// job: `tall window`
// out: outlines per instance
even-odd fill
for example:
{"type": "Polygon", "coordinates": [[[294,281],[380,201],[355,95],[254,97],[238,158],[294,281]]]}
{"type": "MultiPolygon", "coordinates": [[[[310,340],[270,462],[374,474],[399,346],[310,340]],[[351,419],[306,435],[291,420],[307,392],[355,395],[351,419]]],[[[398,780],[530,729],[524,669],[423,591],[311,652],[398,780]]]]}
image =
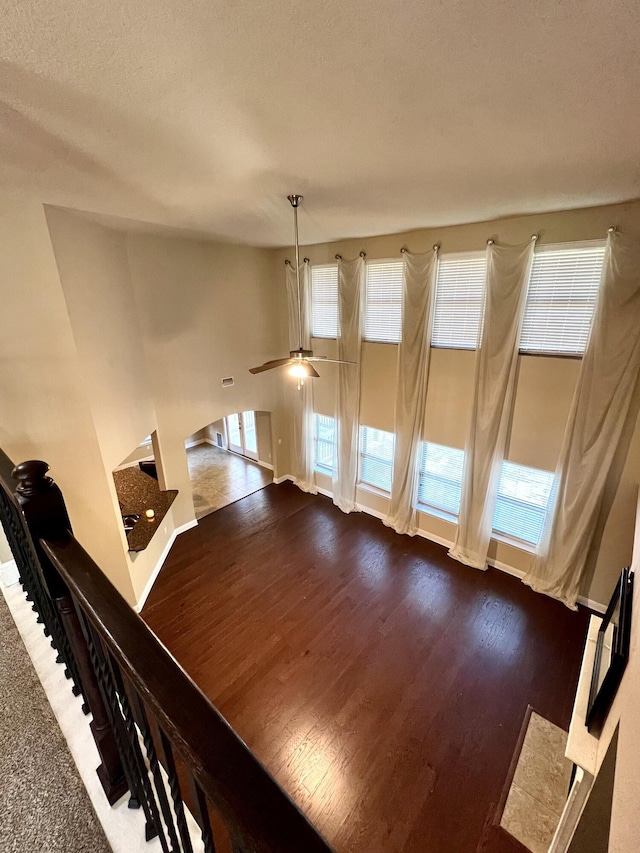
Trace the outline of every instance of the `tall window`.
{"type": "Polygon", "coordinates": [[[436,281],[436,292],[433,325],[431,342],[432,346],[465,349],[476,349],[481,320],[486,263],[485,253],[466,253],[464,254],[439,257],[436,281]]]}
{"type": "Polygon", "coordinates": [[[395,435],[391,433],[362,425],[360,433],[360,482],[371,485],[387,492],[391,492],[395,435]]]}
{"type": "Polygon", "coordinates": [[[325,474],[331,475],[333,471],[335,463],[335,450],[336,440],[335,419],[321,414],[314,413],[314,469],[325,474]]]}
{"type": "Polygon", "coordinates": [[[403,261],[370,261],[366,263],[366,293],[365,340],[372,341],[398,343],[401,337],[403,275],[403,261]]]}
{"type": "Polygon", "coordinates": [[[318,266],[311,267],[312,313],[312,336],[318,338],[336,338],[338,329],[338,273],[337,264],[318,266]]]}
{"type": "Polygon", "coordinates": [[[493,523],[493,530],[533,545],[538,545],[541,536],[554,478],[553,473],[527,467],[504,461],[502,467],[497,500],[493,523]]]}
{"type": "Polygon", "coordinates": [[[457,517],[459,512],[464,458],[464,451],[428,442],[422,442],[420,446],[420,459],[418,501],[418,508],[423,508],[430,512],[435,510],[439,513],[457,517]]]}
{"type": "Polygon", "coordinates": [[[585,350],[594,310],[603,267],[605,247],[600,244],[577,246],[555,246],[541,247],[535,252],[530,279],[520,344],[520,351],[546,354],[581,355],[585,350]]]}

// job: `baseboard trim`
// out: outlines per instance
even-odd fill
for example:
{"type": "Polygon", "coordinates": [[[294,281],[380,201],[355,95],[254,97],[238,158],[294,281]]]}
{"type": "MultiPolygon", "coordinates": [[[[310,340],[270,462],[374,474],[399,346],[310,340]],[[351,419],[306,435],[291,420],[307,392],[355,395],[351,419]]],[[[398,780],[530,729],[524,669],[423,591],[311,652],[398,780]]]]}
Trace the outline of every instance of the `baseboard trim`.
{"type": "Polygon", "coordinates": [[[134,610],[138,613],[142,610],[171,548],[175,541],[178,535],[198,525],[198,520],[194,520],[180,526],[173,530],[151,575],[140,597],[134,606],[134,610]]]}
{"type": "MultiPolygon", "coordinates": [[[[526,575],[525,571],[517,569],[501,561],[494,559],[488,559],[488,565],[521,580],[526,575]]],[[[419,528],[416,534],[421,537],[450,549],[454,544],[452,540],[448,540],[419,528]]],[[[607,606],[585,596],[578,596],[578,603],[598,613],[605,614],[607,606]]],[[[381,520],[386,518],[385,514],[359,503],[356,505],[358,510],[381,520]]],[[[332,499],[334,495],[330,490],[317,486],[318,493],[332,499]]],[[[291,475],[285,475],[275,479],[273,483],[279,483],[288,480],[295,482],[291,475]]]]}
{"type": "Polygon", "coordinates": [[[273,483],[275,484],[279,484],[285,482],[285,481],[289,481],[293,482],[293,478],[292,476],[287,474],[273,479],[273,483]]]}
{"type": "Polygon", "coordinates": [[[192,442],[185,442],[185,449],[190,449],[192,448],[209,442],[210,441],[206,438],[202,438],[192,442]]]}
{"type": "Polygon", "coordinates": [[[260,466],[268,470],[274,471],[274,466],[270,463],[265,462],[260,460],[251,460],[254,461],[260,466]]]}
{"type": "Polygon", "coordinates": [[[7,588],[19,582],[20,578],[18,569],[15,560],[12,559],[0,564],[0,580],[5,588],[7,588]]]}
{"type": "Polygon", "coordinates": [[[578,596],[578,603],[598,613],[602,614],[606,613],[607,607],[608,606],[589,598],[585,596],[578,596]]]}

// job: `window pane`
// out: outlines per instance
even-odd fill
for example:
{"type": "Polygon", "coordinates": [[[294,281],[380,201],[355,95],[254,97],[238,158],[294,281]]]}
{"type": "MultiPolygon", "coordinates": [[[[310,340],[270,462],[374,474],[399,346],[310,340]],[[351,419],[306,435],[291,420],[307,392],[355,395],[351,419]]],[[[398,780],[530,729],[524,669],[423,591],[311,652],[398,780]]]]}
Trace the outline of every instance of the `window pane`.
{"type": "Polygon", "coordinates": [[[311,270],[312,304],[312,337],[319,337],[336,338],[338,326],[338,275],[337,264],[322,266],[313,266],[311,270]]]}
{"type": "Polygon", "coordinates": [[[335,419],[315,413],[314,416],[314,468],[321,471],[322,473],[331,474],[334,468],[335,448],[335,419]]]}
{"type": "Polygon", "coordinates": [[[390,492],[392,483],[393,461],[395,437],[392,433],[364,426],[361,428],[360,477],[360,482],[371,485],[386,491],[390,492]]]}
{"type": "Polygon", "coordinates": [[[484,287],[486,262],[484,253],[446,259],[446,256],[439,259],[436,283],[436,295],[431,344],[435,347],[444,347],[470,349],[476,349],[480,328],[484,287]]]}
{"type": "Polygon", "coordinates": [[[603,268],[605,247],[600,245],[591,246],[560,249],[542,249],[535,253],[531,272],[520,344],[520,351],[553,354],[581,355],[585,351],[603,268]]]}
{"type": "Polygon", "coordinates": [[[241,441],[239,423],[239,417],[237,413],[235,413],[227,417],[228,439],[230,444],[238,447],[241,446],[241,441]]]}
{"type": "Polygon", "coordinates": [[[365,340],[398,343],[401,337],[403,275],[403,261],[383,261],[381,262],[366,262],[366,305],[365,340]]]}
{"type": "Polygon", "coordinates": [[[254,411],[247,411],[242,414],[243,422],[245,446],[245,450],[252,452],[257,453],[257,437],[255,421],[255,415],[254,411]]]}
{"type": "Polygon", "coordinates": [[[539,543],[553,483],[553,473],[530,468],[505,461],[502,467],[495,513],[493,523],[493,530],[535,545],[539,543]]]}
{"type": "Polygon", "coordinates": [[[418,506],[425,508],[434,508],[457,517],[459,511],[461,492],[461,485],[465,451],[422,441],[420,455],[420,470],[418,496],[418,506]]]}

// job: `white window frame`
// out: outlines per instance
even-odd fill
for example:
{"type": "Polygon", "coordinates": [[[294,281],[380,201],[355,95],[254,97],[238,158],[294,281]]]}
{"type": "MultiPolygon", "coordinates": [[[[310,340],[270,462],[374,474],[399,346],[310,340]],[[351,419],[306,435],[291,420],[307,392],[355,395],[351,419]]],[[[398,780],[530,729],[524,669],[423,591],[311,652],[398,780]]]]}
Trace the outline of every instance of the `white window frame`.
{"type": "Polygon", "coordinates": [[[402,301],[404,274],[404,260],[396,258],[367,259],[365,266],[365,308],[364,341],[399,345],[401,339],[402,331],[402,301]],[[374,266],[392,265],[400,267],[400,292],[398,298],[382,300],[370,298],[369,273],[370,268],[374,266]],[[391,307],[397,306],[397,320],[387,333],[380,334],[380,324],[374,321],[374,316],[373,306],[382,306],[387,306],[386,316],[388,320],[391,307]]]}
{"type": "Polygon", "coordinates": [[[360,427],[359,454],[359,474],[358,485],[363,486],[367,489],[373,491],[386,495],[390,494],[393,475],[394,454],[395,446],[395,434],[391,432],[377,428],[361,425],[360,427]],[[391,446],[391,455],[389,459],[384,458],[365,451],[367,444],[367,430],[379,432],[391,437],[392,441],[391,446]],[[367,466],[366,459],[371,459],[374,465],[378,465],[382,468],[388,466],[389,472],[389,487],[387,488],[379,482],[372,482],[373,478],[365,480],[364,471],[367,466]]]}
{"type": "MultiPolygon", "coordinates": [[[[337,282],[338,270],[337,263],[330,264],[315,264],[311,266],[311,323],[312,329],[311,333],[313,338],[337,339],[339,318],[338,313],[338,291],[337,282]],[[316,314],[316,303],[314,287],[314,271],[328,269],[335,270],[336,276],[335,305],[333,301],[325,300],[322,303],[329,306],[332,313],[335,306],[335,331],[331,327],[332,334],[327,333],[326,329],[321,329],[319,319],[316,314]]],[[[327,322],[325,318],[324,323],[327,322]]]]}
{"type": "Polygon", "coordinates": [[[314,412],[313,421],[314,428],[313,435],[314,448],[313,461],[314,471],[330,476],[333,474],[335,464],[336,446],[336,419],[322,414],[314,412]],[[320,417],[332,422],[333,434],[332,465],[330,466],[318,461],[318,447],[319,443],[325,445],[330,443],[324,439],[319,439],[318,432],[319,421],[320,417]]]}
{"type": "MultiPolygon", "coordinates": [[[[486,251],[466,251],[468,252],[448,253],[438,256],[438,267],[436,273],[434,307],[431,328],[431,344],[432,348],[455,349],[471,351],[476,350],[480,338],[484,300],[484,293],[486,282],[486,251]],[[484,267],[484,276],[480,296],[478,328],[473,332],[474,343],[470,341],[464,344],[459,341],[445,343],[442,339],[438,340],[437,333],[439,320],[438,316],[439,302],[439,291],[438,287],[439,275],[442,264],[451,261],[463,261],[466,260],[482,260],[484,267]]],[[[464,304],[460,299],[459,303],[462,307],[461,312],[464,308],[464,304]]],[[[474,303],[474,313],[478,310],[474,303]]]]}
{"type": "Polygon", "coordinates": [[[460,488],[462,480],[462,472],[459,480],[452,477],[441,476],[426,471],[423,465],[425,461],[426,450],[429,445],[449,451],[453,451],[457,454],[462,454],[462,464],[464,464],[464,450],[444,445],[440,445],[435,442],[421,441],[418,447],[418,455],[419,482],[416,508],[418,510],[444,519],[448,521],[457,522],[459,510],[454,513],[449,509],[437,504],[428,502],[420,499],[424,480],[428,477],[446,484],[455,486],[460,488]]]}
{"type": "Polygon", "coordinates": [[[494,514],[492,536],[513,544],[522,549],[534,551],[539,544],[553,486],[554,473],[548,471],[518,464],[505,459],[502,465],[495,510],[494,514]],[[546,475],[549,491],[544,505],[535,502],[513,497],[502,492],[505,476],[510,469],[520,469],[546,475]],[[518,510],[531,512],[539,518],[539,524],[538,539],[534,540],[520,536],[515,532],[513,526],[510,530],[503,527],[496,527],[496,520],[500,513],[501,509],[510,507],[518,510]]]}
{"type": "MultiPolygon", "coordinates": [[[[559,252],[568,251],[598,249],[602,250],[604,264],[604,251],[606,243],[602,240],[594,241],[577,241],[536,246],[535,252],[527,289],[527,298],[524,311],[524,319],[519,351],[521,354],[554,357],[582,358],[584,351],[584,345],[581,349],[573,348],[569,349],[551,348],[539,345],[535,346],[529,345],[523,346],[522,336],[527,333],[527,324],[532,303],[531,298],[531,286],[534,275],[536,258],[559,252]]],[[[599,285],[602,279],[603,269],[601,271],[598,284],[594,290],[593,301],[583,305],[590,305],[591,311],[589,322],[586,326],[586,333],[584,338],[585,346],[588,338],[598,295],[599,285]]]]}

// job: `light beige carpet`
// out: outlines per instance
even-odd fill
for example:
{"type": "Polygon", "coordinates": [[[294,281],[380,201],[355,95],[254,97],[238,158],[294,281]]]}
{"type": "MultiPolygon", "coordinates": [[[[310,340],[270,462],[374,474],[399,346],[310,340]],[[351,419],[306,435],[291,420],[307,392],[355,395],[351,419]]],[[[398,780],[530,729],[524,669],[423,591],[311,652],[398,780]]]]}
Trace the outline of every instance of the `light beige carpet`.
{"type": "MultiPolygon", "coordinates": [[[[4,599],[0,593],[0,850],[5,853],[105,853],[111,850],[48,701],[4,599]]],[[[69,685],[69,702],[74,700],[69,685]]]]}
{"type": "Polygon", "coordinates": [[[533,853],[547,853],[567,798],[571,773],[571,763],[564,756],[567,740],[567,733],[536,713],[532,712],[500,824],[508,832],[533,853]]]}

